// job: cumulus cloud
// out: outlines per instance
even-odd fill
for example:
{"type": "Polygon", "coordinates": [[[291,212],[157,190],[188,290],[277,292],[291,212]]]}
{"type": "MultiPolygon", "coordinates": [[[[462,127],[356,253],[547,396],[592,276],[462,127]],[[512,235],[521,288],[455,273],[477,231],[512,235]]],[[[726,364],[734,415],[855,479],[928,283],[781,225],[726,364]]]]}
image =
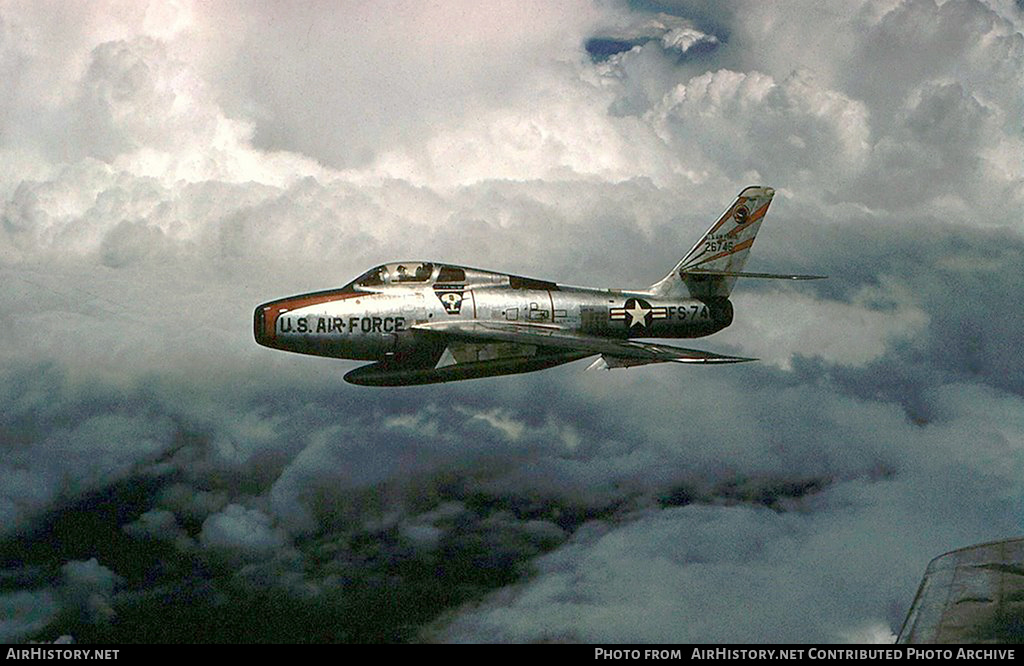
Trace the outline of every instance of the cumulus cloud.
{"type": "Polygon", "coordinates": [[[45,368],[23,368],[7,376],[14,384],[6,391],[4,425],[8,435],[5,463],[0,470],[3,489],[0,499],[3,533],[8,534],[25,527],[26,521],[48,507],[102,487],[131,474],[172,447],[173,428],[167,419],[151,414],[140,414],[117,403],[122,396],[94,394],[87,388],[64,385],[59,372],[48,373],[45,368]],[[89,395],[72,396],[82,389],[89,395]]]}
{"type": "Polygon", "coordinates": [[[204,521],[199,542],[206,548],[226,551],[247,558],[258,558],[278,551],[285,543],[284,537],[275,531],[268,516],[255,509],[249,509],[232,503],[221,512],[211,516],[204,521]]]}
{"type": "Polygon", "coordinates": [[[673,3],[661,15],[627,4],[401,4],[380,15],[361,5],[292,7],[199,3],[48,5],[9,3],[0,8],[0,196],[0,538],[0,636],[118,640],[122,622],[149,639],[310,640],[857,640],[892,637],[927,560],[944,549],[1019,532],[1024,356],[1020,355],[1021,151],[1022,15],[1011,3],[909,1],[787,6],[673,3]],[[271,297],[343,284],[370,265],[400,257],[431,258],[598,286],[644,286],[660,278],[742,187],[758,181],[779,191],[750,261],[751,269],[829,274],[831,280],[797,285],[741,284],[733,327],[693,346],[760,356],[760,365],[728,368],[642,368],[584,375],[576,365],[532,375],[388,392],[368,392],[340,382],[346,363],[271,353],[251,343],[251,307],[271,297]],[[173,632],[215,607],[241,618],[202,635],[173,632]],[[63,529],[76,535],[53,553],[35,549],[63,529]],[[268,607],[289,609],[273,624],[247,621],[268,607]],[[380,614],[383,597],[405,608],[402,621],[380,614]],[[152,625],[153,607],[174,609],[178,621],[152,625]]]}
{"type": "MultiPolygon", "coordinates": [[[[1021,487],[1015,476],[1023,444],[1018,418],[1002,419],[1006,405],[958,386],[946,386],[928,396],[943,417],[926,427],[916,426],[897,413],[867,415],[877,406],[849,404],[844,411],[823,416],[843,432],[827,435],[830,426],[810,427],[819,439],[814,450],[802,451],[793,469],[845,470],[806,496],[769,508],[703,505],[699,493],[679,494],[686,507],[641,511],[620,528],[594,522],[577,531],[570,544],[538,560],[535,579],[495,594],[478,608],[460,615],[439,634],[444,640],[563,641],[804,641],[837,642],[879,633],[877,627],[899,628],[902,597],[912,596],[919,576],[908,564],[921,556],[922,543],[945,543],[945,547],[990,539],[1019,529],[1021,487]],[[994,408],[1000,428],[987,429],[969,412],[985,404],[994,408]],[[865,452],[872,447],[875,451],[858,463],[854,450],[865,452]],[[757,621],[750,621],[751,608],[757,609],[757,621]],[[1000,461],[1015,460],[1010,470],[1000,461]],[[878,585],[864,583],[873,575],[878,585]]],[[[765,478],[772,464],[767,456],[751,464],[765,468],[743,470],[746,476],[765,478]]],[[[792,443],[779,441],[774,457],[785,458],[792,443]]],[[[761,421],[763,442],[776,437],[767,421],[761,421]]],[[[781,421],[792,418],[782,407],[775,415],[781,421]]]]}
{"type": "Polygon", "coordinates": [[[77,608],[91,623],[109,622],[117,615],[110,603],[114,588],[120,578],[106,567],[99,564],[95,557],[87,561],[72,561],[65,564],[62,568],[64,579],[63,595],[66,606],[77,608]]]}
{"type": "Polygon", "coordinates": [[[123,531],[136,538],[169,541],[173,542],[178,548],[185,550],[193,546],[193,542],[186,532],[178,523],[174,513],[164,509],[154,509],[144,513],[135,521],[124,526],[123,531]]]}
{"type": "Polygon", "coordinates": [[[2,620],[0,620],[0,640],[11,642],[18,640],[31,633],[42,629],[50,623],[56,614],[58,605],[52,593],[44,591],[36,593],[25,591],[19,591],[0,595],[0,609],[2,609],[2,620]]]}
{"type": "Polygon", "coordinates": [[[884,288],[868,288],[852,298],[850,303],[822,300],[788,291],[780,293],[741,294],[733,300],[747,315],[717,339],[724,343],[733,344],[748,354],[787,369],[791,369],[791,359],[797,355],[823,358],[841,366],[861,366],[884,355],[894,341],[912,339],[925,331],[929,322],[927,314],[913,302],[913,295],[898,285],[889,284],[884,288]],[[812,320],[804,316],[811,310],[818,315],[812,320]],[[879,301],[888,304],[884,310],[874,306],[879,301]],[[848,331],[857,330],[857,336],[851,340],[848,331]],[[890,289],[897,293],[886,293],[890,289]]]}

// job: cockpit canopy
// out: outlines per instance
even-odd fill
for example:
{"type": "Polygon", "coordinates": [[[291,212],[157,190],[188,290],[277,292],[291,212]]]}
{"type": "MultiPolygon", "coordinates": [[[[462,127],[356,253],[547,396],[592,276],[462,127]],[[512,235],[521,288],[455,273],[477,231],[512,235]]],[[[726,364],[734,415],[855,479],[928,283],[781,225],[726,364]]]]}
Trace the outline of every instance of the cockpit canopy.
{"type": "Polygon", "coordinates": [[[410,287],[423,286],[428,284],[455,285],[466,287],[510,286],[515,289],[532,289],[559,290],[555,283],[477,269],[427,262],[396,262],[378,266],[368,271],[341,289],[346,292],[376,292],[388,287],[405,285],[410,287]]]}
{"type": "Polygon", "coordinates": [[[435,266],[431,263],[395,263],[378,266],[356,279],[353,283],[356,287],[376,287],[390,284],[412,282],[426,282],[433,276],[435,266]]]}
{"type": "Polygon", "coordinates": [[[392,285],[438,282],[462,283],[466,281],[466,273],[464,269],[456,267],[435,264],[430,262],[400,262],[381,265],[368,271],[345,287],[344,289],[353,291],[366,289],[371,291],[377,288],[392,285]]]}

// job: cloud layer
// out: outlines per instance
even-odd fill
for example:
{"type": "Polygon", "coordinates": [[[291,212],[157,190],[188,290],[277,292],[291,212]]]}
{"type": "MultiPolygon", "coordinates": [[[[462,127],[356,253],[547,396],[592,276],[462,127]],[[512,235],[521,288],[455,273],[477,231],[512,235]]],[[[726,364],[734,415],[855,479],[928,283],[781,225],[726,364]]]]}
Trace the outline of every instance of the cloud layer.
{"type": "Polygon", "coordinates": [[[1019,346],[1022,241],[1024,18],[1015,3],[904,1],[775,6],[677,3],[660,14],[627,4],[402,5],[381,16],[363,7],[117,2],[84,6],[9,2],[0,6],[0,202],[0,583],[0,639],[170,640],[843,641],[892,638],[928,560],[946,549],[1020,533],[1022,516],[1024,362],[1019,346]],[[646,368],[584,375],[576,365],[532,375],[395,391],[364,390],[340,382],[349,364],[273,353],[251,342],[251,307],[267,298],[342,284],[377,262],[418,256],[597,286],[643,286],[661,277],[742,186],[759,182],[779,190],[750,264],[761,271],[828,273],[830,280],[796,286],[747,282],[736,292],[737,322],[702,346],[764,358],[762,364],[719,369],[646,368]],[[115,617],[139,629],[127,637],[115,617]],[[172,615],[154,624],[157,605],[172,615]]]}

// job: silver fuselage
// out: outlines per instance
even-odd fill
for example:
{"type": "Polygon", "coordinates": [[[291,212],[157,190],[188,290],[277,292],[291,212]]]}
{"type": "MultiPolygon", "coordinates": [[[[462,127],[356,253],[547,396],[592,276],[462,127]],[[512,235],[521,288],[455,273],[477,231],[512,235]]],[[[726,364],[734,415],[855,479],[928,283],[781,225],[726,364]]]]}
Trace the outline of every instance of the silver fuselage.
{"type": "Polygon", "coordinates": [[[420,335],[410,327],[414,324],[445,320],[472,320],[512,322],[551,323],[586,334],[617,338],[694,338],[708,335],[728,326],[732,319],[732,307],[728,300],[709,302],[694,299],[656,300],[647,293],[579,288],[561,288],[557,290],[516,290],[498,287],[465,289],[457,312],[448,311],[430,287],[393,287],[379,293],[336,294],[329,300],[319,300],[328,294],[296,296],[265,304],[264,322],[256,322],[259,343],[277,348],[316,355],[359,360],[382,360],[390,355],[416,350],[420,335]]]}
{"type": "MultiPolygon", "coordinates": [[[[255,309],[254,326],[255,339],[262,345],[292,352],[347,359],[387,362],[418,358],[435,359],[442,354],[445,342],[412,327],[417,325],[459,321],[530,323],[605,338],[693,338],[709,335],[731,324],[733,309],[728,299],[657,298],[648,292],[574,287],[457,266],[461,282],[444,281],[433,264],[417,264],[432,267],[430,277],[416,283],[359,284],[358,280],[340,289],[299,295],[264,303],[255,309]]],[[[514,352],[499,344],[489,349],[476,349],[473,366],[482,376],[528,371],[591,355],[528,349],[514,352]]]]}

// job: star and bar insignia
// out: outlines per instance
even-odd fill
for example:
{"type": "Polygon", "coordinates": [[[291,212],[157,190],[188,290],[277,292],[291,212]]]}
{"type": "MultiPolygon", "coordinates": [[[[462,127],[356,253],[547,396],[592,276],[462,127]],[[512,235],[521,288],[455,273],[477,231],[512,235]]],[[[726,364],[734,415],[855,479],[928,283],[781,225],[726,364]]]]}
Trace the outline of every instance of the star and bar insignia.
{"type": "Polygon", "coordinates": [[[645,328],[650,326],[653,319],[667,319],[667,309],[663,307],[653,307],[646,301],[642,299],[631,298],[626,300],[624,306],[610,309],[609,314],[610,320],[621,321],[627,321],[630,329],[638,325],[645,328]]]}

